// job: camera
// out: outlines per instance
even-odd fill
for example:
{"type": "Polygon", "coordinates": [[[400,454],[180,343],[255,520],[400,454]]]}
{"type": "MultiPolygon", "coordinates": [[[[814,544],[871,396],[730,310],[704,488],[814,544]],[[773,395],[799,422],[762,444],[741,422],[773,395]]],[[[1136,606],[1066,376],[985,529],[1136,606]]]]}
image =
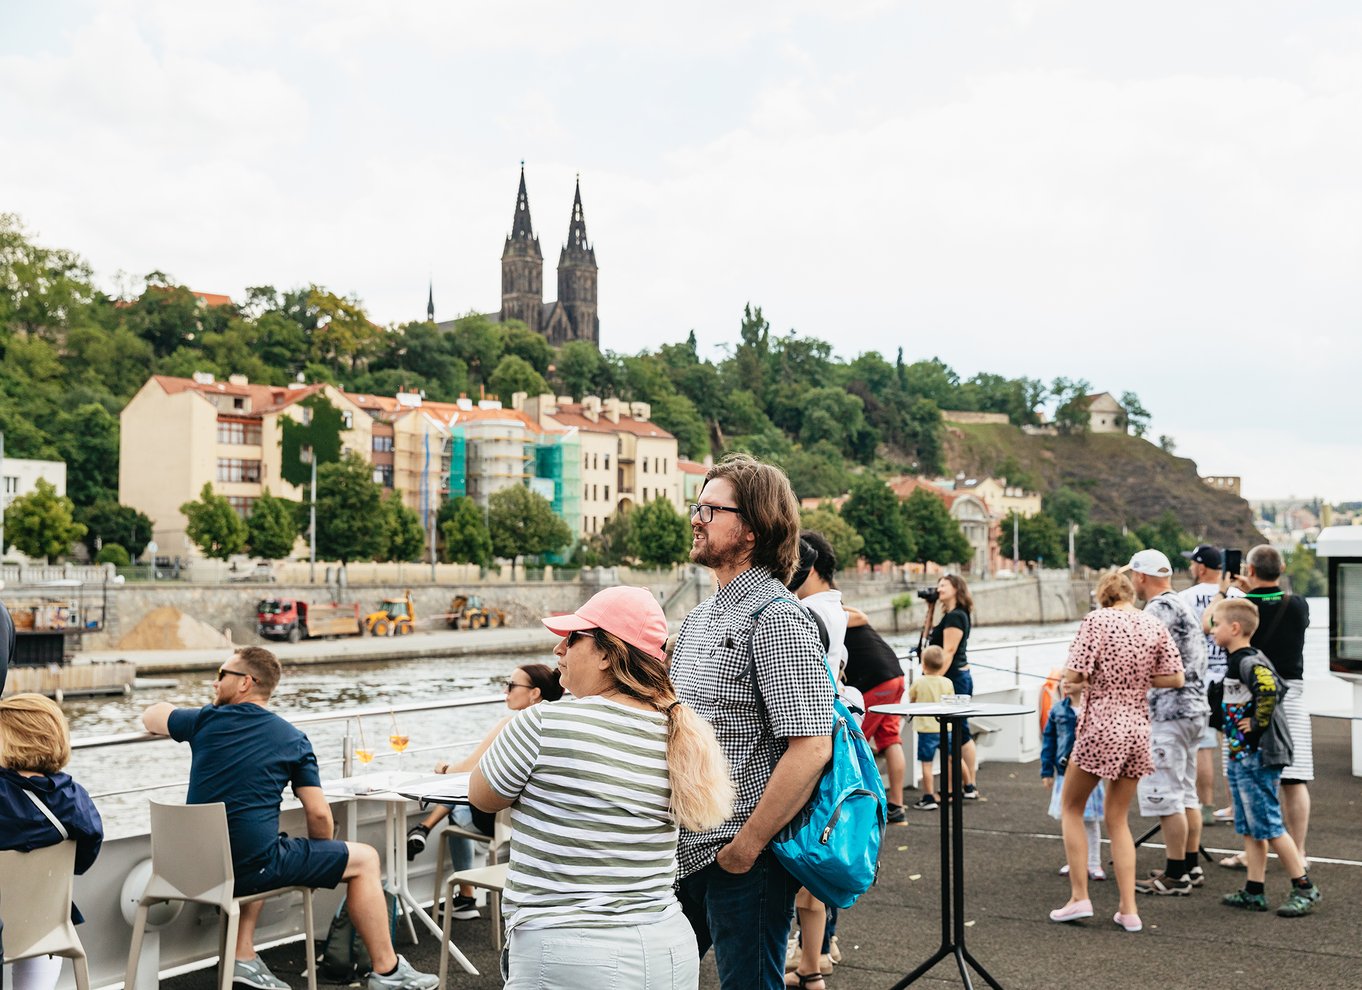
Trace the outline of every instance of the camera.
{"type": "Polygon", "coordinates": [[[916,594],[918,598],[930,604],[937,602],[939,598],[939,591],[935,587],[916,590],[916,594]]]}
{"type": "Polygon", "coordinates": [[[1227,549],[1223,549],[1223,571],[1232,577],[1236,577],[1241,573],[1243,553],[1241,549],[1227,549]]]}

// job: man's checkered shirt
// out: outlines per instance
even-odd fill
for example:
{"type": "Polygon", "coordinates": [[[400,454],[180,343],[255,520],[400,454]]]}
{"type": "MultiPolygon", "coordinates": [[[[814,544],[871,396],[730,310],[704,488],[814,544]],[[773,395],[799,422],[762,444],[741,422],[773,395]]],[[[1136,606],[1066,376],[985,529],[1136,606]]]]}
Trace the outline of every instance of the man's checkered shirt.
{"type": "Polygon", "coordinates": [[[823,650],[817,628],[792,595],[763,568],[751,568],[731,581],[687,616],[679,631],[670,671],[678,696],[713,727],[719,743],[729,761],[736,790],[734,815],[720,827],[700,834],[681,829],[678,851],[680,876],[688,876],[713,862],[719,849],[735,836],[756,806],[786,746],[786,738],[831,734],[833,692],[823,661],[823,650]],[[752,648],[761,699],[751,685],[748,645],[755,610],[774,600],[761,614],[752,648]]]}

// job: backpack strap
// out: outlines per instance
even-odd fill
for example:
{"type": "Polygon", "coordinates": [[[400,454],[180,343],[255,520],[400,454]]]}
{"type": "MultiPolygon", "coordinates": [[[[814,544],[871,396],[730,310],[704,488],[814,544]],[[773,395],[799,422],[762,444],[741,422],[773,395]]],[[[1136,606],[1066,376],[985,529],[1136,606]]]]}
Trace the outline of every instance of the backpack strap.
{"type": "MultiPolygon", "coordinates": [[[[755,634],[760,616],[766,609],[781,598],[777,596],[770,599],[752,612],[753,622],[747,638],[748,667],[747,673],[759,705],[764,711],[768,710],[762,695],[756,669],[754,648],[755,634]]],[[[814,622],[819,631],[824,651],[822,658],[825,669],[832,687],[834,698],[838,695],[837,683],[827,658],[827,648],[829,637],[825,626],[815,613],[796,602],[797,606],[814,622]]]]}
{"type": "Polygon", "coordinates": [[[60,835],[63,841],[69,839],[69,834],[67,830],[47,805],[30,790],[25,789],[24,793],[53,826],[60,835]]]}

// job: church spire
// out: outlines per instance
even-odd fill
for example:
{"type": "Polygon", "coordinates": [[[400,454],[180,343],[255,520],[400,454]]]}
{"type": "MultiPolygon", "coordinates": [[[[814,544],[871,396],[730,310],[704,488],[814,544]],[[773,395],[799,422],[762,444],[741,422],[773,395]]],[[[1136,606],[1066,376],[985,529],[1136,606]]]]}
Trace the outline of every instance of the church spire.
{"type": "Polygon", "coordinates": [[[580,189],[580,174],[578,174],[567,241],[564,250],[565,255],[573,255],[590,256],[594,263],[594,255],[588,243],[580,189]]]}
{"type": "Polygon", "coordinates": [[[578,177],[567,241],[561,250],[558,268],[558,300],[566,312],[572,328],[572,339],[587,340],[599,346],[599,319],[597,313],[597,286],[598,268],[593,249],[588,241],[580,190],[580,175],[578,177]]]}
{"type": "Polygon", "coordinates": [[[525,178],[524,163],[522,159],[518,193],[511,238],[515,239],[524,238],[528,240],[533,238],[533,233],[525,178]]]}
{"type": "Polygon", "coordinates": [[[427,321],[433,323],[435,320],[435,310],[433,298],[433,277],[429,285],[429,289],[427,309],[427,321]]]}

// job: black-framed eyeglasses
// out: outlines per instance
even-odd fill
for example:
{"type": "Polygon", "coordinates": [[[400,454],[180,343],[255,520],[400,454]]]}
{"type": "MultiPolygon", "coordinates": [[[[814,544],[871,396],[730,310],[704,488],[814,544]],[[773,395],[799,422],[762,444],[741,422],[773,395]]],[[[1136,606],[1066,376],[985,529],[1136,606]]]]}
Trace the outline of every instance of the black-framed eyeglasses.
{"type": "Polygon", "coordinates": [[[253,676],[247,672],[236,671],[223,667],[218,669],[216,679],[217,681],[221,681],[226,675],[233,675],[243,677],[243,678],[253,676]]]}
{"type": "Polygon", "coordinates": [[[722,506],[704,503],[693,503],[688,506],[690,519],[694,520],[698,518],[699,522],[703,525],[711,524],[715,512],[729,512],[742,516],[741,510],[735,507],[722,506]]]}
{"type": "Polygon", "coordinates": [[[505,693],[509,693],[515,689],[532,689],[535,685],[519,683],[512,680],[505,682],[505,693]]]}

